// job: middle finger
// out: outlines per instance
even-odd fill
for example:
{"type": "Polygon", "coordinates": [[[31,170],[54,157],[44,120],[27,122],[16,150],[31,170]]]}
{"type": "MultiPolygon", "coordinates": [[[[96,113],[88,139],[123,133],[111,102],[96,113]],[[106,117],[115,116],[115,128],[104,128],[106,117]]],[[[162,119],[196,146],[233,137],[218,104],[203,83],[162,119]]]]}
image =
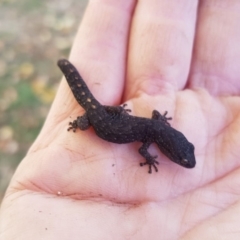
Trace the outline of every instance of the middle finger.
{"type": "Polygon", "coordinates": [[[143,0],[138,2],[133,17],[130,38],[127,75],[126,91],[125,100],[134,97],[140,91],[148,94],[152,94],[162,92],[170,88],[174,90],[181,89],[186,85],[190,66],[197,10],[197,0],[186,0],[182,1],[166,0],[143,0]]]}

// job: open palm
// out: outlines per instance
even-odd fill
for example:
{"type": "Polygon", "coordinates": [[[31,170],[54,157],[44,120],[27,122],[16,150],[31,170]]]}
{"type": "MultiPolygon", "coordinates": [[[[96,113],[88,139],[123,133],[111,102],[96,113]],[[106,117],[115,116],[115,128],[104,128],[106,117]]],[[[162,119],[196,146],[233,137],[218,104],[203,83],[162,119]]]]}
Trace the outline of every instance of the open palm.
{"type": "Polygon", "coordinates": [[[96,98],[104,105],[119,105],[126,101],[135,116],[151,117],[152,109],[163,113],[166,109],[173,118],[171,125],[182,133],[195,145],[196,167],[192,169],[186,169],[168,160],[153,143],[150,148],[151,154],[158,155],[159,171],[148,175],[148,168],[138,166],[144,159],[137,153],[141,143],[135,143],[119,145],[107,142],[97,137],[92,129],[84,131],[67,132],[68,122],[83,114],[83,110],[76,102],[64,78],[42,131],[15,173],[2,204],[0,219],[0,239],[22,239],[174,239],[240,239],[240,233],[240,169],[240,99],[237,95],[240,91],[240,47],[239,16],[240,4],[233,1],[225,3],[221,1],[192,1],[110,1],[91,1],[88,7],[71,52],[70,59],[78,69],[96,98]]]}

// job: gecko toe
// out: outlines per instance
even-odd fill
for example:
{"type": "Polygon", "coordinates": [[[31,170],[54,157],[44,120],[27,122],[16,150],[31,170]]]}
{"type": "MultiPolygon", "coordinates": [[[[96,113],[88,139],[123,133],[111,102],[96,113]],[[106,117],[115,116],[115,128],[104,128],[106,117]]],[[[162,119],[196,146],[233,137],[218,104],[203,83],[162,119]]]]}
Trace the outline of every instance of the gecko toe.
{"type": "Polygon", "coordinates": [[[71,126],[66,130],[68,131],[73,130],[73,132],[76,132],[77,127],[77,123],[75,119],[73,122],[69,122],[69,126],[71,126]]]}
{"type": "Polygon", "coordinates": [[[157,157],[158,156],[154,156],[148,159],[144,162],[140,163],[140,165],[141,167],[145,165],[149,165],[149,169],[148,173],[151,174],[152,172],[152,166],[156,172],[158,172],[158,168],[157,168],[156,164],[159,165],[159,162],[155,160],[157,157]]]}

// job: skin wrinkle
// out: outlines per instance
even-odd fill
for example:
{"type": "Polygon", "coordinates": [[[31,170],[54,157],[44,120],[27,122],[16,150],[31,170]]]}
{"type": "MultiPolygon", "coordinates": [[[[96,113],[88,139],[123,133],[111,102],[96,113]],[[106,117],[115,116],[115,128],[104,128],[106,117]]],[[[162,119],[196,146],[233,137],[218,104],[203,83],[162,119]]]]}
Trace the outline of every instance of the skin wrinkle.
{"type": "Polygon", "coordinates": [[[155,79],[155,78],[143,76],[136,81],[133,82],[135,82],[139,85],[137,85],[133,88],[136,89],[137,92],[133,92],[131,93],[135,96],[137,96],[141,95],[141,91],[142,92],[150,96],[157,94],[165,94],[169,92],[174,91],[176,90],[176,86],[175,86],[167,81],[162,79],[161,81],[160,78],[157,82],[155,79]],[[146,78],[150,79],[152,80],[145,80],[146,78]],[[141,79],[143,80],[138,80],[141,79]]]}
{"type": "MultiPolygon", "coordinates": [[[[202,221],[197,225],[189,231],[185,232],[184,236],[185,235],[188,235],[188,233],[194,231],[194,228],[199,228],[200,225],[200,228],[202,224],[206,224],[205,223],[210,221],[211,224],[211,220],[219,215],[219,213],[216,215],[211,216],[211,218],[209,219],[205,219],[207,220],[202,221]]],[[[220,214],[226,213],[226,212],[230,210],[228,209],[226,210],[225,208],[220,214]]],[[[236,206],[236,203],[231,204],[230,207],[229,205],[230,209],[234,206],[236,206]]],[[[218,230],[218,228],[217,230],[215,226],[211,228],[216,231],[218,230]]],[[[224,220],[228,223],[229,223],[229,219],[224,220]]],[[[208,226],[210,227],[210,225],[208,222],[208,226]]],[[[223,236],[226,237],[226,235],[223,236]]],[[[225,226],[224,224],[223,226],[225,226]]],[[[227,237],[226,239],[228,239],[227,237]]],[[[235,237],[234,239],[236,239],[235,237]]]]}
{"type": "Polygon", "coordinates": [[[233,169],[230,170],[222,175],[219,176],[215,179],[211,181],[210,181],[207,183],[201,186],[200,185],[200,189],[201,189],[208,185],[212,185],[220,180],[224,180],[223,179],[228,177],[228,175],[233,173],[234,174],[236,172],[240,171],[240,167],[236,168],[235,168],[233,172],[233,169]]]}
{"type": "MultiPolygon", "coordinates": [[[[224,205],[226,206],[216,206],[217,201],[212,201],[215,202],[211,205],[212,204],[208,204],[207,200],[206,202],[202,202],[205,206],[207,203],[207,206],[213,206],[216,211],[213,211],[215,212],[209,215],[205,216],[206,217],[197,222],[192,226],[191,225],[191,229],[194,229],[194,226],[198,226],[200,224],[204,222],[208,219],[216,216],[220,213],[225,211],[228,208],[235,204],[238,200],[234,200],[236,201],[228,201],[230,202],[224,205]]],[[[193,195],[192,198],[197,199],[198,199],[200,198],[193,195]]],[[[201,187],[200,189],[197,191],[201,191],[201,187]]],[[[187,206],[190,206],[190,204],[187,204],[187,206]]],[[[187,232],[183,233],[183,234],[187,234],[185,233],[187,232]]],[[[185,226],[185,224],[182,225],[185,226]]]]}
{"type": "MultiPolygon", "coordinates": [[[[225,121],[229,122],[219,130],[216,135],[211,136],[212,139],[220,138],[224,137],[227,131],[231,126],[233,124],[235,124],[235,119],[237,119],[237,118],[232,116],[231,118],[229,112],[229,110],[227,114],[224,114],[225,117],[226,115],[226,119],[225,121]],[[227,119],[228,119],[230,120],[227,121],[227,119]]],[[[227,107],[226,110],[228,110],[228,109],[227,107]]],[[[238,114],[239,116],[240,114],[240,113],[238,114]]],[[[212,140],[208,141],[211,142],[211,141],[212,140]]]]}
{"type": "MultiPolygon", "coordinates": [[[[182,222],[181,226],[183,227],[179,228],[178,233],[179,236],[183,235],[181,234],[185,232],[186,224],[187,220],[186,222],[185,218],[187,219],[186,215],[187,216],[188,215],[187,210],[189,206],[189,204],[191,201],[191,197],[192,199],[191,195],[186,202],[188,203],[184,205],[186,206],[185,207],[181,217],[181,224],[182,222]]],[[[197,224],[196,222],[195,224],[197,224]]]]}
{"type": "MultiPolygon", "coordinates": [[[[109,199],[104,199],[106,198],[99,196],[102,195],[97,193],[95,194],[90,193],[86,194],[78,194],[74,193],[68,194],[64,194],[64,191],[63,194],[61,196],[62,198],[77,202],[80,200],[83,201],[97,203],[101,203],[106,205],[107,206],[116,206],[121,207],[125,209],[129,209],[129,210],[133,208],[133,209],[137,207],[141,207],[142,204],[145,204],[141,202],[132,202],[130,203],[122,201],[116,201],[116,199],[115,198],[109,199]]],[[[20,198],[33,193],[34,194],[41,194],[46,195],[50,198],[59,198],[61,197],[57,195],[56,192],[50,192],[46,193],[43,191],[33,191],[29,189],[25,190],[15,189],[21,191],[16,191],[15,194],[20,193],[22,194],[18,195],[14,198],[11,198],[11,200],[18,198],[20,198]]],[[[12,193],[11,196],[12,197],[12,193]]]]}
{"type": "MultiPolygon", "coordinates": [[[[214,96],[217,96],[219,92],[219,86],[224,84],[220,84],[225,82],[223,79],[223,78],[215,76],[209,76],[208,74],[204,74],[202,71],[202,74],[200,74],[194,73],[193,77],[198,81],[198,85],[203,87],[204,88],[211,88],[212,90],[211,94],[214,96]]],[[[234,91],[237,87],[236,83],[232,82],[229,82],[228,85],[227,85],[230,91],[234,92],[234,91]]],[[[224,90],[221,94],[221,96],[228,95],[229,95],[228,91],[224,92],[224,90]]]]}
{"type": "MultiPolygon", "coordinates": [[[[209,185],[211,188],[211,185],[213,185],[219,181],[219,180],[223,180],[228,177],[228,175],[238,171],[240,171],[240,167],[239,167],[233,171],[233,169],[231,169],[227,172],[222,175],[218,176],[216,179],[212,180],[211,179],[203,184],[202,185],[198,185],[198,190],[192,189],[191,189],[188,191],[181,193],[182,196],[180,197],[184,198],[188,195],[195,191],[200,191],[209,185]]],[[[168,198],[168,202],[170,199],[170,202],[175,200],[179,198],[179,196],[175,196],[171,198],[168,198]]],[[[160,202],[163,203],[166,201],[164,200],[162,201],[160,202]]],[[[229,206],[227,205],[225,208],[226,208],[229,206]]]]}
{"type": "MultiPolygon", "coordinates": [[[[233,170],[230,170],[230,171],[223,175],[218,177],[218,178],[213,181],[211,181],[207,182],[202,185],[200,185],[196,191],[200,191],[207,186],[210,185],[210,187],[221,179],[223,180],[223,179],[228,177],[228,174],[233,170]]],[[[189,191],[184,193],[182,195],[183,199],[184,198],[192,192],[192,190],[189,191]]],[[[232,202],[228,204],[230,205],[226,205],[224,209],[228,208],[232,203],[232,202]]],[[[239,169],[235,169],[233,173],[236,171],[239,171],[239,169]]],[[[171,202],[172,201],[176,198],[171,198],[171,202]]],[[[210,218],[208,217],[210,216],[206,216],[206,219],[210,218]]],[[[217,213],[213,214],[215,215],[219,214],[217,213]]],[[[179,196],[175,197],[178,198],[178,197],[179,196]]],[[[196,197],[194,196],[193,196],[194,198],[196,197]]],[[[189,205],[188,203],[187,206],[189,205]]],[[[195,191],[194,189],[193,191],[195,191]]],[[[219,209],[221,209],[220,207],[219,209]]]]}

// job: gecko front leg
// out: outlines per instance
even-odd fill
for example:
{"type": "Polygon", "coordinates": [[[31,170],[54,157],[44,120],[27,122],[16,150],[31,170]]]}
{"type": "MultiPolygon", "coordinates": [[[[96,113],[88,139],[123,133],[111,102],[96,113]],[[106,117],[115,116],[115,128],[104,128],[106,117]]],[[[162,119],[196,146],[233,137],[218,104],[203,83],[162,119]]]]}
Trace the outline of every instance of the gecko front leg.
{"type": "Polygon", "coordinates": [[[124,115],[128,115],[131,110],[129,109],[124,108],[128,105],[126,104],[121,105],[123,106],[119,105],[121,106],[107,106],[105,105],[104,107],[108,114],[109,114],[114,117],[117,116],[124,115]]]}
{"type": "Polygon", "coordinates": [[[166,116],[168,112],[166,110],[163,115],[159,112],[157,110],[153,110],[152,115],[152,119],[155,119],[160,121],[164,123],[169,126],[171,126],[169,122],[168,121],[168,120],[172,120],[172,117],[168,117],[166,116]]]}
{"type": "Polygon", "coordinates": [[[152,167],[154,167],[155,171],[158,172],[158,167],[157,169],[156,163],[157,165],[159,164],[158,161],[154,160],[158,157],[156,156],[151,156],[149,152],[147,150],[152,142],[144,142],[142,146],[140,147],[139,152],[146,160],[145,162],[141,163],[140,162],[140,166],[149,165],[149,169],[148,173],[152,173],[152,167]]]}

